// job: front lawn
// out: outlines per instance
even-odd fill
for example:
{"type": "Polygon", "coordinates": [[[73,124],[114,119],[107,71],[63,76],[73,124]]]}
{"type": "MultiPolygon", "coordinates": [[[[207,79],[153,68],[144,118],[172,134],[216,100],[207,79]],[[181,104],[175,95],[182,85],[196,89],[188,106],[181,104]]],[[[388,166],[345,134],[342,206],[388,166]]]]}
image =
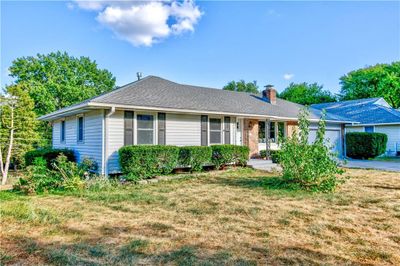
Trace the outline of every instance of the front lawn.
{"type": "Polygon", "coordinates": [[[169,181],[165,181],[149,185],[127,186],[110,191],[52,195],[20,196],[10,192],[0,192],[1,236],[1,264],[105,265],[154,264],[202,265],[309,264],[400,264],[400,178],[397,173],[368,170],[349,169],[346,174],[352,177],[334,194],[314,194],[269,188],[266,181],[274,176],[249,169],[239,169],[222,172],[211,172],[169,181]]]}

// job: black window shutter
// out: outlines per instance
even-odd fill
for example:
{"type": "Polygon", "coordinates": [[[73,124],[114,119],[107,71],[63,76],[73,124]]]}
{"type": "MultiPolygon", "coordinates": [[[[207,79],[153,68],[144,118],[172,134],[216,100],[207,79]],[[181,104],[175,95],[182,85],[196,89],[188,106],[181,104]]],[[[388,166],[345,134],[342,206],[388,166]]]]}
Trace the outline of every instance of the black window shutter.
{"type": "Polygon", "coordinates": [[[224,117],[224,144],[230,144],[230,121],[231,121],[230,117],[224,117]]]}
{"type": "Polygon", "coordinates": [[[166,114],[164,113],[158,113],[158,144],[161,145],[166,145],[166,114]]]}
{"type": "Polygon", "coordinates": [[[134,140],[134,112],[132,111],[125,111],[124,114],[124,145],[133,145],[134,143],[133,138],[134,140]]]}
{"type": "Polygon", "coordinates": [[[208,116],[206,115],[202,115],[201,118],[201,145],[204,146],[208,146],[208,116]]]}

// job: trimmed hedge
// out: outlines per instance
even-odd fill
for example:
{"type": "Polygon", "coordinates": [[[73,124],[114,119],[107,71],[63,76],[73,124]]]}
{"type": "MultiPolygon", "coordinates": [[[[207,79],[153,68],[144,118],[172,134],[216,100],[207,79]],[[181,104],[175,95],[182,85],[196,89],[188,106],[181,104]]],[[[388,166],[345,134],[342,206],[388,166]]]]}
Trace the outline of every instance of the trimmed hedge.
{"type": "Polygon", "coordinates": [[[55,161],[58,156],[62,154],[66,156],[67,157],[67,161],[76,162],[76,158],[74,153],[72,150],[66,149],[60,149],[46,148],[44,149],[40,149],[29,151],[25,154],[25,162],[26,166],[28,166],[33,165],[36,158],[42,158],[46,161],[47,167],[48,168],[52,168],[51,164],[55,161]]]}
{"type": "Polygon", "coordinates": [[[244,166],[248,163],[247,162],[249,155],[249,149],[247,146],[227,145],[213,145],[211,146],[212,150],[212,163],[217,167],[215,168],[219,169],[224,166],[231,164],[244,166]]]}
{"type": "Polygon", "coordinates": [[[172,173],[173,169],[178,165],[179,152],[179,148],[175,146],[153,145],[138,145],[136,146],[125,146],[119,149],[119,161],[123,175],[124,173],[128,180],[136,180],[153,177],[159,175],[172,173]]]}
{"type": "Polygon", "coordinates": [[[382,154],[386,151],[387,139],[387,135],[382,133],[355,132],[346,133],[346,155],[351,158],[359,159],[363,159],[374,158],[382,154]]]}
{"type": "Polygon", "coordinates": [[[180,166],[187,166],[191,167],[193,171],[200,171],[202,170],[204,165],[211,163],[212,150],[211,147],[207,146],[185,146],[179,148],[179,162],[180,166]]]}

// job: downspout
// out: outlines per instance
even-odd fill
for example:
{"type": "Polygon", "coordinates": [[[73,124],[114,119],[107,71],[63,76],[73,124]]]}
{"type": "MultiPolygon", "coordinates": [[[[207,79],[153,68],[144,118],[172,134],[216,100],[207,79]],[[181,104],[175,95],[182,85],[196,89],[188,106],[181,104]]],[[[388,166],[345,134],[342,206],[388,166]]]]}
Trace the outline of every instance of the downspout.
{"type": "Polygon", "coordinates": [[[103,140],[104,145],[103,162],[103,172],[105,176],[108,176],[108,144],[109,140],[108,125],[108,121],[112,114],[113,115],[115,112],[115,108],[114,105],[106,115],[105,113],[104,120],[104,142],[103,140]]]}

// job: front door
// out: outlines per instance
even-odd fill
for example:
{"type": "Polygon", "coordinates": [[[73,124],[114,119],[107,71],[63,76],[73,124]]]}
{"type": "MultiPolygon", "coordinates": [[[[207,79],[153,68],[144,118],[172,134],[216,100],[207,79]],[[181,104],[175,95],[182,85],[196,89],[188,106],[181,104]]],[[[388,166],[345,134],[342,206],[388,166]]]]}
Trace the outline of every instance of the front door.
{"type": "Polygon", "coordinates": [[[243,119],[239,118],[237,118],[236,123],[236,145],[242,145],[243,142],[242,141],[243,122],[243,119]]]}

